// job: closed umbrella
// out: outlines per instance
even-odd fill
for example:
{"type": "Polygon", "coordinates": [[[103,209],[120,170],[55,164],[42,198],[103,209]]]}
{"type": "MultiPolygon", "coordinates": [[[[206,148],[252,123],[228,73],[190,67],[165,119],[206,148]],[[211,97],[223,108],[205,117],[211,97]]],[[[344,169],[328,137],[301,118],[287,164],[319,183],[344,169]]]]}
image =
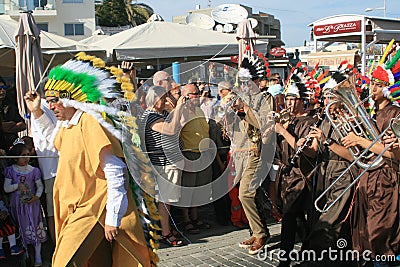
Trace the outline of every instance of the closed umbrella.
{"type": "MultiPolygon", "coordinates": [[[[31,13],[27,12],[21,14],[19,22],[15,35],[16,44],[15,48],[16,64],[16,89],[19,111],[22,117],[28,118],[23,96],[29,90],[36,90],[43,74],[43,58],[40,43],[40,32],[31,13]]],[[[27,121],[27,125],[29,125],[29,121],[27,121]]]]}
{"type": "Polygon", "coordinates": [[[242,62],[245,57],[250,58],[253,53],[254,53],[254,49],[256,42],[256,36],[251,26],[251,24],[250,20],[246,19],[243,20],[243,21],[238,24],[237,33],[236,37],[238,41],[239,45],[239,54],[238,67],[240,67],[242,62]]]}

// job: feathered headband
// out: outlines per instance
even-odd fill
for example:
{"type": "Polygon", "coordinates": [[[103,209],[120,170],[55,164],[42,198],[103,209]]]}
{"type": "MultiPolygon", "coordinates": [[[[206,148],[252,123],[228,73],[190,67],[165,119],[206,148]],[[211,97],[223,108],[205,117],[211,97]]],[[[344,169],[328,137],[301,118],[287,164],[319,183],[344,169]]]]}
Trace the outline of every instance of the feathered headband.
{"type": "Polygon", "coordinates": [[[133,86],[129,81],[129,79],[123,77],[123,70],[115,67],[106,67],[105,63],[102,59],[80,52],[74,58],[61,65],[54,67],[50,72],[44,88],[46,97],[50,97],[52,96],[65,99],[72,99],[79,102],[86,102],[95,103],[104,98],[114,98],[120,96],[122,92],[133,91],[133,86]]]}
{"type": "MultiPolygon", "coordinates": [[[[114,136],[121,140],[122,136],[122,129],[120,121],[128,122],[131,116],[119,108],[115,108],[110,104],[106,105],[110,99],[121,99],[123,95],[126,101],[131,101],[135,99],[134,88],[130,82],[129,78],[124,77],[122,69],[115,67],[106,67],[104,61],[96,57],[80,52],[72,59],[61,65],[57,66],[50,71],[49,76],[44,88],[46,97],[57,97],[61,99],[65,107],[73,107],[89,114],[99,121],[99,123],[109,131],[114,136]],[[112,124],[108,122],[106,117],[113,117],[114,123],[112,124]]],[[[134,143],[140,143],[139,137],[134,133],[132,137],[134,143]]]]}
{"type": "Polygon", "coordinates": [[[349,64],[347,60],[343,60],[339,65],[337,69],[332,75],[327,77],[322,85],[323,90],[322,91],[324,92],[330,90],[336,86],[341,82],[346,79],[351,75],[355,75],[357,76],[359,72],[357,68],[353,67],[355,66],[351,64],[349,64]]]}
{"type": "Polygon", "coordinates": [[[394,38],[388,45],[385,50],[383,55],[378,65],[374,71],[373,71],[371,80],[377,83],[380,83],[386,86],[383,90],[383,95],[387,98],[392,102],[396,102],[400,105],[400,48],[398,45],[394,45],[394,38]]]}
{"type": "Polygon", "coordinates": [[[296,98],[305,99],[309,99],[311,93],[305,85],[305,78],[307,74],[307,68],[303,66],[301,62],[299,62],[291,71],[287,80],[284,87],[284,92],[285,96],[295,96],[296,98]]]}
{"type": "Polygon", "coordinates": [[[241,62],[240,69],[248,69],[251,75],[251,79],[254,80],[262,78],[268,78],[270,75],[269,64],[266,58],[260,52],[259,54],[257,50],[256,49],[252,55],[244,57],[243,61],[241,62]]]}

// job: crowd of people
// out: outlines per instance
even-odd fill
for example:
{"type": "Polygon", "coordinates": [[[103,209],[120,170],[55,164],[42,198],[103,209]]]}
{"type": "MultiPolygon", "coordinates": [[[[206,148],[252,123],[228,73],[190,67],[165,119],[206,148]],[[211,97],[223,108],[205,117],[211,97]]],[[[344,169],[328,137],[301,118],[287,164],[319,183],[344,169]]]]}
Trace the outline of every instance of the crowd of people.
{"type": "MultiPolygon", "coordinates": [[[[378,65],[369,77],[362,76],[355,66],[344,63],[332,75],[318,68],[308,69],[300,63],[283,78],[278,72],[271,75],[257,69],[252,58],[245,58],[237,72],[232,76],[226,75],[216,84],[194,77],[179,85],[167,71],[157,71],[150,81],[137,85],[135,68],[132,63],[124,62],[118,67],[108,68],[96,58],[81,55],[50,71],[43,95],[35,91],[26,92],[25,100],[31,119],[30,137],[17,138],[17,133],[25,130],[26,126],[15,105],[5,99],[6,83],[0,79],[1,129],[1,154],[9,156],[9,162],[2,161],[3,178],[0,199],[0,260],[6,256],[2,247],[3,237],[9,240],[12,255],[19,255],[31,244],[35,249],[35,266],[42,266],[41,245],[49,238],[55,243],[52,266],[153,266],[156,262],[152,254],[157,248],[148,237],[158,231],[162,242],[172,247],[185,246],[184,234],[194,235],[211,228],[210,223],[202,216],[200,206],[212,202],[218,224],[250,229],[250,238],[238,244],[252,255],[262,252],[272,237],[267,226],[271,218],[281,224],[280,242],[281,256],[279,266],[291,266],[290,253],[299,237],[303,249],[320,253],[331,248],[340,250],[371,251],[371,262],[364,262],[361,257],[341,262],[339,266],[362,264],[374,266],[390,266],[390,261],[380,260],[381,256],[394,256],[400,253],[399,195],[398,164],[400,157],[398,134],[390,129],[377,143],[378,134],[390,128],[400,114],[397,92],[400,68],[395,55],[389,55],[386,65],[378,65]],[[148,159],[147,166],[140,166],[139,161],[133,162],[141,175],[131,169],[132,160],[124,149],[124,123],[120,128],[116,118],[121,112],[132,115],[136,123],[130,130],[139,135],[141,146],[136,151],[148,159]],[[143,202],[149,192],[138,194],[138,186],[148,170],[153,178],[154,199],[157,203],[159,226],[142,221],[151,221],[151,207],[143,202]],[[374,108],[369,119],[364,105],[372,103],[374,108]],[[346,240],[347,246],[338,247],[337,240],[346,240]],[[22,237],[19,245],[15,235],[18,231],[22,237]],[[216,87],[218,95],[213,97],[211,87],[216,87]],[[33,161],[28,155],[42,156],[33,161]],[[178,221],[174,216],[179,211],[182,215],[178,221]],[[367,94],[371,100],[361,100],[367,94]]],[[[302,262],[314,266],[338,266],[337,261],[323,256],[317,262],[302,262]]]]}
{"type": "MultiPolygon", "coordinates": [[[[177,180],[165,170],[162,176],[173,185],[181,185],[185,187],[199,187],[211,176],[213,180],[226,170],[230,176],[229,191],[231,206],[230,212],[233,226],[250,228],[251,237],[238,245],[254,255],[263,250],[271,238],[265,218],[272,218],[282,223],[280,249],[284,256],[278,266],[290,266],[291,260],[288,256],[293,249],[298,236],[302,242],[302,249],[310,249],[321,254],[330,248],[346,251],[352,249],[362,255],[363,251],[371,251],[371,262],[364,263],[361,256],[344,261],[342,265],[370,264],[376,266],[392,266],[390,260],[381,260],[391,256],[393,260],[399,252],[399,214],[397,164],[399,147],[396,135],[389,130],[380,142],[375,142],[376,135],[388,128],[393,118],[397,118],[399,109],[395,98],[397,85],[389,68],[378,66],[369,77],[363,77],[355,67],[344,62],[335,73],[330,74],[320,69],[308,70],[301,64],[292,69],[284,84],[278,72],[268,78],[238,73],[239,83],[233,86],[234,80],[225,80],[218,83],[218,98],[210,97],[209,83],[200,81],[176,86],[167,72],[158,72],[155,76],[162,74],[163,89],[156,105],[153,100],[149,109],[163,115],[159,125],[165,132],[157,130],[157,122],[148,124],[147,111],[144,115],[149,139],[144,139],[147,147],[156,134],[161,141],[163,135],[179,137],[175,142],[165,139],[166,144],[147,149],[160,152],[172,149],[170,144],[176,144],[175,149],[183,150],[178,159],[170,161],[166,153],[159,155],[167,162],[177,167],[180,159],[197,160],[201,154],[195,156],[200,145],[196,138],[213,140],[218,149],[211,170],[193,171],[184,170],[177,180]],[[275,138],[276,144],[275,157],[269,161],[263,154],[271,153],[270,141],[275,138]],[[373,100],[375,109],[370,118],[360,114],[367,114],[364,106],[370,105],[373,100]],[[347,99],[341,95],[341,90],[350,90],[351,99],[347,99]],[[349,100],[363,98],[367,95],[371,98],[353,103],[349,100]],[[347,245],[338,247],[337,240],[346,240],[347,245]],[[200,117],[197,122],[190,119],[191,113],[200,117]],[[165,107],[167,102],[172,116],[168,117],[165,107]],[[184,130],[189,120],[190,132],[184,130]],[[375,159],[383,162],[375,167],[375,159]],[[268,210],[261,204],[268,201],[268,210]],[[185,134],[194,134],[186,140],[185,134]],[[356,158],[363,153],[368,156],[356,158]]],[[[199,214],[192,209],[185,210],[183,220],[184,230],[192,235],[201,231],[198,222],[199,214]]],[[[181,246],[184,240],[179,238],[179,233],[166,221],[161,237],[173,246],[181,246]]],[[[337,266],[337,261],[326,256],[310,264],[319,265],[337,266]]],[[[224,212],[216,212],[217,220],[223,222],[227,217],[224,212]]],[[[179,205],[179,201],[164,201],[168,207],[179,205]]],[[[159,87],[150,87],[148,93],[153,94],[159,87]]],[[[222,207],[215,200],[214,205],[216,210],[222,207]]]]}

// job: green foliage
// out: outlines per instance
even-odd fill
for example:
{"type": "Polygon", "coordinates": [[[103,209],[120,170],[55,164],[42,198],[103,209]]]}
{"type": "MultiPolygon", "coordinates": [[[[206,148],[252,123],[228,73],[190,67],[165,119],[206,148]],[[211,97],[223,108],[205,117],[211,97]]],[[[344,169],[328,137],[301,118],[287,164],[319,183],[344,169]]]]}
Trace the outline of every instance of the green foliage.
{"type": "Polygon", "coordinates": [[[147,20],[154,12],[152,8],[146,4],[142,3],[137,3],[133,4],[128,0],[103,0],[103,4],[96,6],[96,15],[99,26],[113,27],[124,26],[128,25],[137,26],[141,24],[146,23],[147,20]]]}
{"type": "Polygon", "coordinates": [[[100,26],[113,27],[124,26],[131,24],[128,19],[128,15],[126,11],[126,5],[124,0],[103,0],[103,4],[96,6],[96,15],[99,27],[100,26]]]}
{"type": "Polygon", "coordinates": [[[146,23],[149,17],[154,13],[153,9],[149,6],[143,3],[136,3],[134,4],[127,4],[127,12],[129,19],[129,20],[133,26],[135,26],[146,23]]]}

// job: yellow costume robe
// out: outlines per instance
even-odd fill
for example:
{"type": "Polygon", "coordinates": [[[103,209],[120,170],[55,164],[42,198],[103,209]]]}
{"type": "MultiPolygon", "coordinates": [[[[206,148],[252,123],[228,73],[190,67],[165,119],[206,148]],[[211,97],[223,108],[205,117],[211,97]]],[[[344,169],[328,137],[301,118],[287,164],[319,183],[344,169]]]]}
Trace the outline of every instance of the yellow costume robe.
{"type": "MultiPolygon", "coordinates": [[[[100,153],[102,149],[111,149],[115,156],[122,156],[115,153],[117,142],[112,141],[109,133],[89,114],[83,113],[78,124],[69,128],[61,127],[55,139],[55,146],[60,153],[58,169],[54,187],[54,198],[56,237],[56,247],[53,256],[52,266],[63,267],[67,265],[78,249],[85,249],[82,243],[87,237],[95,225],[99,223],[104,227],[107,198],[107,182],[100,165],[100,153]]],[[[117,238],[113,243],[113,266],[150,266],[149,254],[135,202],[131,191],[127,189],[128,201],[128,210],[122,219],[117,238]]],[[[104,231],[95,238],[104,238],[104,231]]],[[[122,152],[120,146],[118,151],[122,152]]]]}

